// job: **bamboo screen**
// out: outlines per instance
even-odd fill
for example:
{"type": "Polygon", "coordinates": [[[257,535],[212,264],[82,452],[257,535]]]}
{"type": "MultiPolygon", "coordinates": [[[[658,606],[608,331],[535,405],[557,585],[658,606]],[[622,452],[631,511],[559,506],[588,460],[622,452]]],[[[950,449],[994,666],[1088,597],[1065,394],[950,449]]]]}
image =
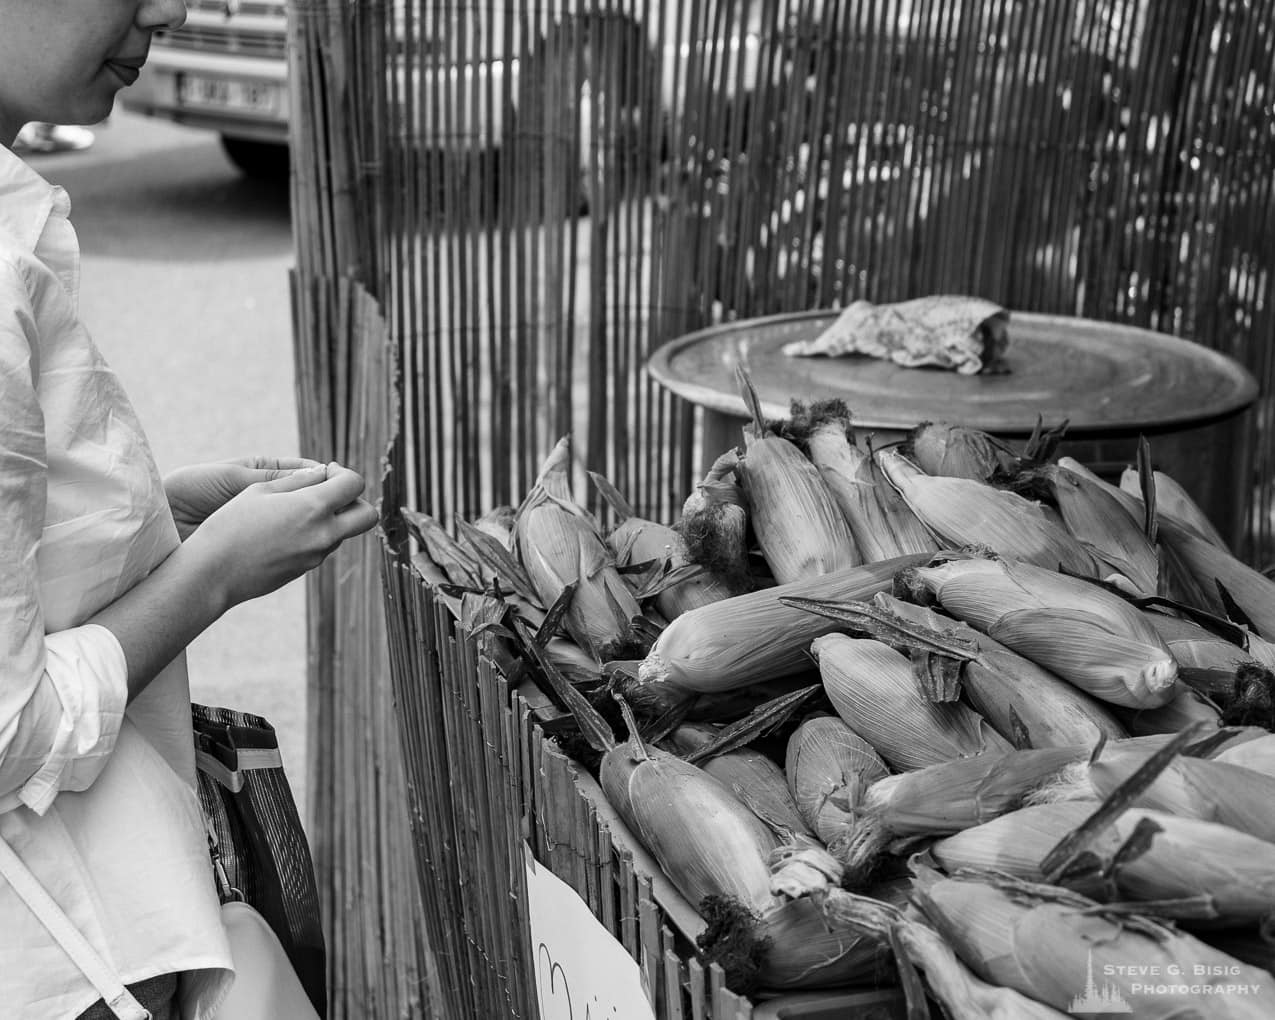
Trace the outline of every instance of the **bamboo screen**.
{"type": "MultiPolygon", "coordinates": [[[[297,342],[335,414],[349,414],[348,375],[358,350],[336,294],[353,283],[378,306],[397,361],[402,399],[397,421],[407,502],[446,521],[520,499],[556,437],[571,432],[581,465],[605,473],[641,511],[671,519],[692,481],[695,415],[645,378],[643,361],[662,341],[725,319],[945,291],[979,294],[1013,309],[1087,316],[1172,332],[1234,355],[1254,372],[1264,392],[1257,410],[1249,559],[1271,559],[1275,251],[1275,0],[567,0],[428,3],[423,0],[293,0],[294,208],[299,288],[316,311],[299,321],[297,342]]],[[[377,796],[394,796],[393,752],[359,745],[375,762],[377,796]]],[[[329,739],[353,739],[330,691],[317,691],[329,739]]],[[[350,895],[379,896],[387,918],[405,909],[403,898],[351,877],[350,895]]],[[[389,694],[372,683],[357,711],[383,713],[389,694]]],[[[363,848],[383,854],[401,836],[376,832],[363,848]]],[[[341,828],[341,798],[327,790],[333,804],[318,825],[341,828]]],[[[330,861],[347,879],[365,863],[330,861]]]]}

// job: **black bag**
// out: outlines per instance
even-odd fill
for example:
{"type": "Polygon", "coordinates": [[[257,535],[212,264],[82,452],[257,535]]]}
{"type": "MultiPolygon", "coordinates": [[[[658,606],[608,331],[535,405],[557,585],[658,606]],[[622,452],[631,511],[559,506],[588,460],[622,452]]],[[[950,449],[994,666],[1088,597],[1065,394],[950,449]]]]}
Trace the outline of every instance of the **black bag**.
{"type": "Polygon", "coordinates": [[[242,899],[261,913],[277,935],[319,1016],[326,1017],[326,958],[317,888],[311,855],[292,792],[284,772],[274,728],[261,717],[228,709],[192,704],[192,714],[198,770],[198,793],[218,845],[213,855],[232,897],[242,899]]]}

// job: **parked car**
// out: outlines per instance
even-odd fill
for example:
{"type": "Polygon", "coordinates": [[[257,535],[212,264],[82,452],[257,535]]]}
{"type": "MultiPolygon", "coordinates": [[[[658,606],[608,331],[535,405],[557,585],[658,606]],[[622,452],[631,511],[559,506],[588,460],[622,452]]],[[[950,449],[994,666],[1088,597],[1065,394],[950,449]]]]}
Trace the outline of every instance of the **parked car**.
{"type": "MultiPolygon", "coordinates": [[[[573,106],[582,125],[599,125],[593,109],[605,97],[612,110],[636,110],[641,104],[667,111],[691,53],[676,19],[689,17],[690,6],[668,2],[652,7],[664,14],[644,26],[623,12],[566,14],[532,40],[520,41],[505,33],[503,4],[484,9],[483,32],[460,31],[460,18],[472,23],[481,15],[455,7],[432,8],[409,33],[402,0],[390,6],[399,20],[397,32],[424,80],[412,82],[416,123],[398,126],[401,136],[422,147],[498,149],[518,128],[516,121],[550,96],[560,101],[565,54],[577,53],[573,106]],[[514,104],[507,110],[500,100],[507,77],[514,104]],[[646,82],[643,96],[633,88],[637,81],[646,82]],[[509,58],[510,44],[524,59],[509,58]],[[422,123],[432,109],[435,123],[422,123]],[[665,60],[655,59],[662,46],[665,60]]],[[[248,175],[286,173],[289,123],[287,4],[282,0],[188,0],[188,19],[180,29],[155,35],[149,60],[136,84],[120,95],[124,109],[218,132],[229,158],[248,175]]],[[[762,0],[746,0],[725,36],[730,41],[700,48],[698,55],[705,62],[744,64],[743,76],[722,70],[720,80],[748,84],[756,73],[762,0]]],[[[392,64],[396,90],[408,87],[401,61],[392,64]]],[[[612,117],[615,132],[632,126],[633,117],[612,117]]],[[[595,131],[580,131],[587,145],[593,143],[595,131]]]]}
{"type": "Polygon", "coordinates": [[[147,64],[135,85],[121,93],[121,105],[126,109],[217,132],[230,159],[247,174],[255,176],[287,175],[289,112],[286,2],[279,0],[188,0],[188,18],[183,28],[155,36],[147,64]]]}

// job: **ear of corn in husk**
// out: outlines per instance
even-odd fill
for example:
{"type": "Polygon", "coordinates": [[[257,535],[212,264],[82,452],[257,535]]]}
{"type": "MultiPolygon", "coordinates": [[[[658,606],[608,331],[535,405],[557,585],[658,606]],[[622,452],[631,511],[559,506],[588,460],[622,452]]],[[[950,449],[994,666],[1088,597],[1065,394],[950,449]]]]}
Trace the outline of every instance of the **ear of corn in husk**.
{"type": "Polygon", "coordinates": [[[811,462],[815,465],[848,523],[859,553],[866,564],[902,555],[937,551],[938,544],[915,518],[884,480],[869,453],[859,448],[851,437],[849,412],[842,416],[826,417],[812,425],[806,444],[811,462]]]}
{"type": "Polygon", "coordinates": [[[815,640],[810,648],[817,660],[826,692],[838,714],[852,730],[873,746],[888,764],[897,769],[906,770],[990,751],[1009,750],[1011,746],[969,707],[959,702],[932,703],[923,695],[907,656],[876,640],[852,638],[843,634],[829,634],[815,640]]]}
{"type": "Polygon", "coordinates": [[[770,889],[769,856],[780,843],[773,833],[717,779],[675,756],[636,748],[631,741],[618,745],[604,756],[601,772],[603,788],[612,806],[628,821],[678,890],[695,906],[710,895],[732,898],[753,912],[762,912],[777,902],[770,889]]]}
{"type": "Polygon", "coordinates": [[[1126,579],[1134,592],[1148,597],[1159,592],[1159,560],[1156,550],[1140,526],[1109,491],[1086,476],[1053,464],[1034,469],[1031,477],[1046,484],[1065,526],[1101,567],[1099,574],[1106,576],[1111,570],[1126,579]]]}
{"type": "MultiPolygon", "coordinates": [[[[1204,898],[1211,908],[1212,919],[1194,922],[1211,928],[1255,922],[1275,910],[1275,845],[1221,824],[1133,807],[1122,814],[1089,845],[1087,867],[1062,879],[1067,887],[1098,900],[1167,901],[1204,898]]],[[[1032,881],[1044,881],[1040,864],[1058,843],[1094,813],[1096,802],[1064,802],[1027,807],[936,842],[928,852],[950,874],[963,869],[1000,872],[1032,881]]]]}
{"type": "Polygon", "coordinates": [[[921,557],[907,557],[845,569],[831,574],[744,594],[683,614],[661,633],[639,668],[635,695],[642,696],[643,686],[666,687],[672,692],[695,693],[727,691],[801,672],[810,666],[808,651],[812,639],[837,629],[837,622],[783,604],[780,600],[788,596],[852,600],[867,598],[890,587],[898,570],[921,562],[921,557]]]}
{"type": "Polygon", "coordinates": [[[1177,694],[1177,665],[1156,632],[1139,611],[1123,599],[1091,583],[1014,560],[968,558],[910,570],[902,581],[927,592],[948,612],[1105,702],[1133,708],[1157,708],[1177,694]]]}
{"type": "Polygon", "coordinates": [[[1261,663],[1239,645],[1190,620],[1154,610],[1144,610],[1144,616],[1156,631],[1178,664],[1180,679],[1193,689],[1209,697],[1227,696],[1234,692],[1236,671],[1241,666],[1259,667],[1261,663]]]}
{"type": "Polygon", "coordinates": [[[832,887],[823,893],[787,900],[763,912],[749,916],[740,911],[737,904],[713,898],[700,907],[708,927],[696,941],[706,961],[724,966],[730,988],[746,994],[760,987],[779,990],[832,987],[850,984],[883,984],[891,978],[889,931],[899,912],[891,906],[832,887]]]}
{"type": "Polygon", "coordinates": [[[986,719],[997,732],[1016,748],[1033,748],[1096,744],[1101,738],[1120,739],[1128,735],[1108,706],[1031,660],[1020,655],[967,624],[939,614],[927,607],[904,602],[890,595],[879,594],[872,601],[879,609],[932,631],[950,633],[972,643],[977,653],[964,664],[961,673],[962,689],[972,708],[986,719]]]}
{"type": "MultiPolygon", "coordinates": [[[[1275,816],[1269,808],[1275,801],[1275,778],[1222,761],[1192,757],[1177,757],[1131,802],[1134,806],[1227,825],[1265,840],[1275,841],[1275,816]]],[[[1039,792],[1037,799],[1042,802],[1064,799],[1106,800],[1117,787],[1132,777],[1154,751],[1154,745],[1140,745],[1128,742],[1129,746],[1108,745],[1096,759],[1067,766],[1060,774],[1057,782],[1039,792]]]]}
{"type": "MultiPolygon", "coordinates": [[[[1229,547],[1208,517],[1180,483],[1171,476],[1161,471],[1152,471],[1157,512],[1169,516],[1194,531],[1197,535],[1221,549],[1229,552],[1229,547]]],[[[1120,478],[1120,488],[1142,499],[1142,484],[1137,469],[1131,467],[1125,469],[1120,478]]]]}
{"type": "Polygon", "coordinates": [[[984,546],[1001,555],[1012,557],[1052,570],[1062,569],[1090,577],[1098,573],[1093,559],[1063,525],[1058,516],[1039,503],[991,485],[962,478],[928,476],[898,451],[884,450],[877,457],[886,476],[924,525],[950,547],[984,546]]]}
{"type": "Polygon", "coordinates": [[[870,456],[871,474],[877,498],[885,517],[894,547],[900,550],[900,554],[935,552],[942,548],[942,541],[913,510],[900,492],[890,481],[882,468],[881,459],[882,451],[874,451],[869,440],[868,447],[870,456]]]}
{"type": "Polygon", "coordinates": [[[895,927],[893,943],[912,965],[923,972],[927,989],[951,1020],[1065,1020],[1066,1015],[1013,989],[991,984],[977,977],[959,958],[939,933],[923,921],[909,920],[895,927]]]}
{"type": "Polygon", "coordinates": [[[848,525],[817,469],[794,444],[768,429],[750,382],[743,376],[744,396],[753,413],[752,429],[745,429],[746,449],[737,469],[741,478],[753,529],[760,549],[777,582],[781,584],[833,572],[862,562],[848,525]]]}
{"type": "Polygon", "coordinates": [[[984,431],[944,422],[922,422],[909,433],[905,446],[911,459],[926,475],[963,478],[985,483],[1015,475],[1019,468],[1021,458],[1009,445],[984,431]]]}
{"type": "Polygon", "coordinates": [[[747,513],[743,493],[736,481],[735,473],[739,454],[733,449],[719,456],[685,501],[677,528],[682,537],[689,560],[702,566],[730,586],[733,594],[740,594],[751,589],[747,542],[747,513]]]}
{"type": "MultiPolygon", "coordinates": [[[[1192,529],[1165,515],[1160,522],[1161,540],[1170,547],[1206,589],[1220,584],[1248,619],[1254,629],[1264,638],[1275,639],[1275,582],[1218,546],[1194,533],[1192,529]]],[[[1219,597],[1215,604],[1216,610],[1224,610],[1219,597]]]]}
{"type": "Polygon", "coordinates": [[[1131,492],[1101,477],[1082,463],[1068,456],[1060,456],[1056,462],[1058,467],[1084,478],[1088,482],[1101,488],[1115,500],[1135,522],[1142,522],[1144,515],[1144,509],[1140,493],[1136,490],[1131,492]]]}
{"type": "Polygon", "coordinates": [[[1178,1020],[1191,1015],[1216,1016],[1220,1003],[1230,1020],[1254,1020],[1275,1015],[1275,987],[1265,972],[1242,964],[1189,935],[1137,917],[1104,915],[1097,903],[1055,887],[1009,881],[940,878],[918,883],[915,898],[926,916],[967,965],[984,980],[1016,990],[1060,1010],[1083,1009],[1087,989],[1097,1000],[1101,986],[1113,986],[1135,1020],[1178,1020]],[[1130,967],[1149,977],[1128,977],[1130,967]]]}
{"type": "Polygon", "coordinates": [[[825,844],[833,847],[848,840],[853,831],[861,799],[868,787],[888,774],[888,769],[873,747],[854,732],[839,718],[832,716],[817,716],[805,720],[793,731],[788,740],[784,774],[801,816],[825,844]]]}
{"type": "MultiPolygon", "coordinates": [[[[700,767],[727,788],[781,839],[787,840],[799,835],[813,835],[798,808],[783,772],[777,764],[760,752],[744,747],[715,756],[701,763],[700,767]]],[[[668,744],[681,755],[703,748],[716,736],[716,729],[702,724],[684,723],[670,734],[668,744]]]]}
{"type": "MultiPolygon", "coordinates": [[[[620,567],[652,561],[662,564],[668,571],[691,567],[691,561],[680,534],[673,528],[637,517],[631,517],[618,525],[606,538],[620,567]]],[[[722,579],[707,571],[702,572],[661,590],[654,598],[656,608],[666,620],[671,620],[685,612],[731,596],[736,591],[722,579]]]]}
{"type": "MultiPolygon", "coordinates": [[[[1160,594],[1167,595],[1176,601],[1220,615],[1224,608],[1211,579],[1199,577],[1183,558],[1175,543],[1165,541],[1160,526],[1167,522],[1172,526],[1175,521],[1174,515],[1158,507],[1156,515],[1157,550],[1160,560],[1160,594]]],[[[1147,513],[1137,472],[1126,471],[1122,476],[1120,485],[1113,485],[1070,458],[1059,458],[1059,465],[1075,473],[1085,476],[1102,487],[1118,501],[1134,521],[1145,528],[1147,513]]],[[[1194,529],[1180,521],[1176,521],[1178,528],[1196,535],[1194,529]]]]}
{"type": "Polygon", "coordinates": [[[905,837],[945,835],[970,828],[1023,806],[1034,794],[1072,764],[1088,755],[1087,748],[1073,747],[991,753],[947,762],[884,778],[871,785],[861,799],[860,818],[848,847],[837,855],[846,867],[846,883],[856,887],[870,880],[892,843],[905,837]]]}
{"type": "Polygon", "coordinates": [[[514,530],[519,558],[546,606],[555,602],[568,585],[578,584],[563,621],[568,633],[600,663],[616,658],[631,640],[632,620],[642,613],[632,593],[616,569],[612,555],[597,532],[591,517],[571,500],[569,488],[569,446],[566,438],[561,439],[543,466],[537,482],[520,507],[514,530]]]}

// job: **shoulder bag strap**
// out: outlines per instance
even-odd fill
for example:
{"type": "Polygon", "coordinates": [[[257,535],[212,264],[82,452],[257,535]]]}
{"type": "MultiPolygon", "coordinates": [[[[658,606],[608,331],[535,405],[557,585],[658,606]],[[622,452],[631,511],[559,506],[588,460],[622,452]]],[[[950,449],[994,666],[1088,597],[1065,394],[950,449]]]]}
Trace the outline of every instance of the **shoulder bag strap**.
{"type": "Polygon", "coordinates": [[[101,957],[4,838],[0,836],[0,873],[48,930],[61,947],[94,987],[119,1020],[151,1020],[151,1015],[127,989],[114,969],[101,957]]]}

